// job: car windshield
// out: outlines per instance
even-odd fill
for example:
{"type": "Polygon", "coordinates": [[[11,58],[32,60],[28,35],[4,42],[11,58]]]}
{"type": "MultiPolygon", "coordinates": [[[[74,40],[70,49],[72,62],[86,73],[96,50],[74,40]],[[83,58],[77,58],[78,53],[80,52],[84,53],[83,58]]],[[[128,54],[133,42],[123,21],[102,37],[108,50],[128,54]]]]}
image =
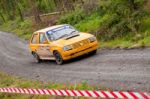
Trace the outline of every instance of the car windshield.
{"type": "Polygon", "coordinates": [[[62,38],[75,34],[76,34],[80,31],[78,31],[71,26],[67,25],[63,26],[62,26],[51,30],[46,33],[50,41],[51,40],[52,41],[57,40],[61,38],[62,38]]]}

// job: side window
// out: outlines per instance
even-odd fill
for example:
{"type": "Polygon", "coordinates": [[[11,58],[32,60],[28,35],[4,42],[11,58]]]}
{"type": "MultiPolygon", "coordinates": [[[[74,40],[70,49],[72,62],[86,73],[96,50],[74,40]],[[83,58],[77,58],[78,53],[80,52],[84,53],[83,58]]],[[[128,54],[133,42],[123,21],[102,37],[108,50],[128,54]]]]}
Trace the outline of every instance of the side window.
{"type": "Polygon", "coordinates": [[[40,33],[40,44],[44,44],[45,42],[46,41],[47,41],[46,37],[44,33],[40,33]]]}
{"type": "Polygon", "coordinates": [[[34,34],[31,42],[33,43],[31,44],[37,44],[38,43],[37,36],[38,38],[38,34],[34,34]]]}
{"type": "Polygon", "coordinates": [[[52,41],[55,39],[53,35],[53,33],[54,32],[50,31],[48,32],[47,33],[48,38],[51,42],[52,41]]]}

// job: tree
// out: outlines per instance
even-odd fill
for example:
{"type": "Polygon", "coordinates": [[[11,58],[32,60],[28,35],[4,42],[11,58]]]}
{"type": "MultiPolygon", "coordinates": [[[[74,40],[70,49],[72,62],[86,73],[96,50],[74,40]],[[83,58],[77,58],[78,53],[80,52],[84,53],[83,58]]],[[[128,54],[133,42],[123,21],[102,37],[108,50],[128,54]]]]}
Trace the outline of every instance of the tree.
{"type": "Polygon", "coordinates": [[[21,21],[24,21],[23,15],[21,9],[19,5],[18,4],[17,8],[21,21]]]}
{"type": "MultiPolygon", "coordinates": [[[[2,12],[9,18],[7,19],[12,19],[10,20],[14,19],[14,14],[13,16],[12,10],[14,10],[13,6],[14,8],[13,1],[14,0],[9,1],[11,0],[0,0],[0,4],[1,12],[2,12]]],[[[1,15],[2,15],[2,14],[1,13],[1,15]]]]}
{"type": "Polygon", "coordinates": [[[4,17],[4,16],[0,10],[0,17],[2,18],[3,22],[6,22],[5,18],[4,17]]]}
{"type": "Polygon", "coordinates": [[[36,0],[28,0],[31,8],[31,13],[33,13],[34,17],[36,23],[42,23],[42,20],[41,20],[38,6],[36,0]]]}

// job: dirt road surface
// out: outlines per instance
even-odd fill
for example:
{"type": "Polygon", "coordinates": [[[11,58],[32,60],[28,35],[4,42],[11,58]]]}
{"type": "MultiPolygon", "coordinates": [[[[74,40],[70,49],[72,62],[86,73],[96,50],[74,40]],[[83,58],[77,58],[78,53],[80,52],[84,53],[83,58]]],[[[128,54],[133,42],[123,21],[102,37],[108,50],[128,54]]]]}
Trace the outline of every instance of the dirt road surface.
{"type": "Polygon", "coordinates": [[[39,64],[34,62],[31,55],[30,55],[27,42],[21,40],[15,36],[9,33],[0,32],[0,71],[5,72],[9,74],[30,79],[45,81],[60,83],[66,83],[73,84],[82,82],[86,82],[92,85],[100,86],[105,87],[111,88],[115,90],[119,90],[146,91],[150,91],[150,48],[141,49],[123,50],[98,50],[98,51],[97,55],[91,56],[86,56],[71,60],[63,65],[62,66],[56,65],[54,61],[46,61],[39,64]]]}

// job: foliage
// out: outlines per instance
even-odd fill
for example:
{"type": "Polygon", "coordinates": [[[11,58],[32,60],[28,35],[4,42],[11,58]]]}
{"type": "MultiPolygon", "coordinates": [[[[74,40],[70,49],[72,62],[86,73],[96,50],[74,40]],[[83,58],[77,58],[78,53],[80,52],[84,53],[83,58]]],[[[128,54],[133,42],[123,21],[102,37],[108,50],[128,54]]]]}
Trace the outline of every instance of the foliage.
{"type": "Polygon", "coordinates": [[[88,32],[96,32],[96,29],[97,31],[100,26],[101,20],[100,21],[101,15],[100,17],[98,13],[94,13],[90,15],[85,18],[84,20],[80,21],[76,24],[75,23],[75,27],[81,31],[88,32]]]}
{"type": "Polygon", "coordinates": [[[49,1],[51,0],[37,0],[37,4],[39,8],[40,12],[44,13],[48,13],[50,11],[54,11],[55,7],[54,0],[49,1]]]}
{"type": "Polygon", "coordinates": [[[84,2],[81,0],[75,0],[77,1],[73,0],[0,0],[0,17],[4,22],[4,19],[10,20],[14,20],[19,16],[22,21],[24,20],[24,17],[29,16],[34,16],[35,18],[36,23],[41,23],[42,20],[40,18],[40,14],[53,12],[56,11],[61,11],[59,12],[63,11],[68,12],[74,10],[75,6],[75,2],[84,2]]]}
{"type": "Polygon", "coordinates": [[[67,23],[68,24],[74,25],[85,19],[86,15],[84,11],[81,9],[77,9],[76,11],[69,13],[64,16],[63,16],[59,19],[59,23],[62,24],[66,23],[65,24],[67,23]]]}
{"type": "Polygon", "coordinates": [[[4,25],[0,25],[1,30],[3,31],[10,32],[10,31],[14,33],[20,37],[26,39],[26,40],[29,39],[30,35],[31,36],[33,30],[32,29],[32,24],[30,20],[20,21],[19,17],[17,20],[13,21],[11,21],[11,20],[4,23],[2,24],[4,25]]]}
{"type": "Polygon", "coordinates": [[[102,9],[103,9],[105,13],[110,15],[112,17],[106,21],[99,30],[100,34],[102,32],[106,35],[107,35],[104,39],[104,40],[115,39],[117,37],[122,37],[126,35],[127,35],[127,33],[137,34],[140,30],[141,28],[141,24],[143,17],[144,19],[145,13],[145,12],[143,8],[144,4],[144,0],[107,0],[109,1],[101,0],[102,4],[100,5],[102,9]]]}

